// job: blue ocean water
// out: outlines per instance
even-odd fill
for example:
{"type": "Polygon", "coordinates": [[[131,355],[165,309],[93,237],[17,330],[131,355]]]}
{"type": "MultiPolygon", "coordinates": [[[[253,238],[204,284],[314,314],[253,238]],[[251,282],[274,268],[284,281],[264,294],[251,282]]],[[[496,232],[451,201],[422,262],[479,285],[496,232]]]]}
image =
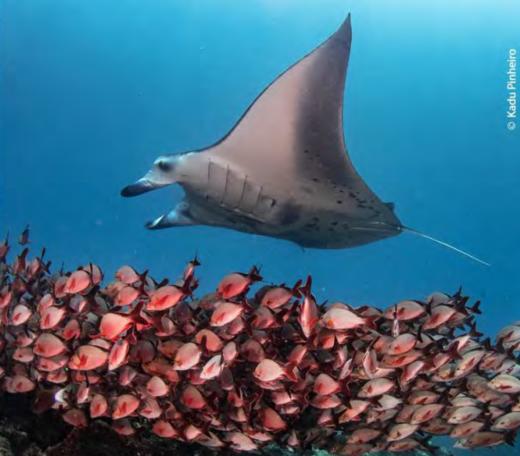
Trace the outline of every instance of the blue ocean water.
{"type": "Polygon", "coordinates": [[[520,47],[520,4],[517,0],[437,2],[367,0],[363,2],[332,0],[323,2],[287,0],[214,1],[136,0],[3,0],[0,4],[0,229],[18,232],[30,223],[35,245],[45,245],[54,261],[72,268],[93,260],[111,274],[122,263],[150,269],[154,276],[177,277],[196,251],[204,263],[199,273],[203,290],[211,290],[226,271],[247,271],[253,263],[261,266],[265,279],[289,283],[312,273],[319,298],[385,306],[404,298],[420,298],[435,290],[454,291],[461,285],[468,294],[483,301],[480,325],[490,336],[510,321],[520,320],[520,220],[519,209],[520,132],[506,129],[508,49],[520,47]],[[256,95],[281,72],[329,36],[351,11],[353,40],[345,97],[345,135],[351,158],[366,182],[385,201],[393,201],[403,223],[452,243],[492,263],[487,268],[409,233],[351,250],[303,250],[287,242],[215,228],[197,227],[148,232],[143,223],[171,209],[182,193],[173,186],[129,201],[120,197],[119,189],[141,176],[159,154],[201,148],[216,141],[230,129],[256,95]]]}

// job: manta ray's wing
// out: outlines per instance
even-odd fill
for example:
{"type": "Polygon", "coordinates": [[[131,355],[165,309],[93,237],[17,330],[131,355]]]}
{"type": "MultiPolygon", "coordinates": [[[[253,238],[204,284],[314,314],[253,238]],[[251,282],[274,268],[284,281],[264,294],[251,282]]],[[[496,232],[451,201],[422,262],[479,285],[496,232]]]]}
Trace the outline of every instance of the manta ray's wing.
{"type": "Polygon", "coordinates": [[[346,188],[359,194],[362,199],[372,203],[381,204],[356,172],[347,154],[344,141],[342,116],[345,79],[351,44],[351,23],[349,15],[339,29],[325,42],[282,74],[260,94],[229,133],[215,145],[203,151],[234,165],[260,183],[278,182],[294,187],[303,179],[308,187],[318,183],[321,192],[326,188],[346,188]]]}

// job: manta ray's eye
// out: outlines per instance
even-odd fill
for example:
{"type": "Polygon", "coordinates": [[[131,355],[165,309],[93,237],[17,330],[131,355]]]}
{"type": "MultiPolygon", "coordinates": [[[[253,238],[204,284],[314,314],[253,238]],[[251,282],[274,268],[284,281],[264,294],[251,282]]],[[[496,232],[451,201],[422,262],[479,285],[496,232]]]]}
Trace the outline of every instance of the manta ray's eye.
{"type": "Polygon", "coordinates": [[[164,160],[160,160],[157,164],[157,165],[161,171],[166,172],[167,172],[171,171],[172,167],[172,165],[168,162],[164,160]]]}

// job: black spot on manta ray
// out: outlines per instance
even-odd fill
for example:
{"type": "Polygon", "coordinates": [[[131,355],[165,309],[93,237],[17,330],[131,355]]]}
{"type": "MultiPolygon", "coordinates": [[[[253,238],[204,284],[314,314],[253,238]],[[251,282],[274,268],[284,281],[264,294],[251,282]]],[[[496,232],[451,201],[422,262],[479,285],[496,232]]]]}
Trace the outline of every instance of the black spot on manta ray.
{"type": "Polygon", "coordinates": [[[300,211],[299,207],[293,204],[285,204],[281,212],[281,216],[279,221],[281,225],[287,225],[295,223],[300,217],[300,211]]]}

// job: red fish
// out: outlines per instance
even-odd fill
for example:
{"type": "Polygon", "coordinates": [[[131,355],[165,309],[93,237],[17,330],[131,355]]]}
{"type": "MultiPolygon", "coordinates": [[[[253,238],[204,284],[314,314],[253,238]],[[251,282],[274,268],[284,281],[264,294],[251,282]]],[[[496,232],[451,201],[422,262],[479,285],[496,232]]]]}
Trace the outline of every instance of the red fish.
{"type": "Polygon", "coordinates": [[[233,340],[225,345],[222,351],[223,356],[224,360],[224,364],[231,365],[238,355],[238,352],[236,344],[233,340]]]}
{"type": "Polygon", "coordinates": [[[108,403],[106,399],[103,395],[99,394],[95,394],[92,399],[90,403],[90,415],[92,419],[98,417],[103,416],[107,413],[108,407],[108,403]]]}
{"type": "Polygon", "coordinates": [[[78,348],[70,360],[68,366],[72,369],[84,371],[97,369],[105,364],[108,358],[107,352],[101,349],[91,345],[83,345],[78,348]]]}
{"type": "Polygon", "coordinates": [[[319,320],[319,313],[314,297],[310,294],[311,280],[310,275],[306,284],[302,291],[304,294],[304,300],[301,306],[299,315],[298,316],[298,321],[300,325],[302,331],[306,338],[309,338],[314,330],[319,320]]]}
{"type": "Polygon", "coordinates": [[[450,411],[447,417],[447,422],[451,424],[461,424],[466,423],[473,420],[477,418],[482,414],[482,410],[478,407],[474,406],[467,406],[463,407],[458,407],[450,411]]]}
{"type": "Polygon", "coordinates": [[[248,436],[242,433],[238,432],[233,432],[228,435],[229,442],[231,442],[231,446],[234,450],[241,451],[255,451],[258,447],[248,436]]]}
{"type": "Polygon", "coordinates": [[[53,357],[62,353],[66,351],[67,348],[61,339],[54,335],[49,333],[42,333],[35,341],[34,346],[34,350],[33,350],[36,355],[48,358],[53,357]]]}
{"type": "Polygon", "coordinates": [[[189,408],[197,410],[206,407],[206,401],[198,389],[192,385],[188,385],[183,391],[181,395],[181,400],[184,405],[189,408]]]}
{"type": "Polygon", "coordinates": [[[144,398],[144,403],[143,407],[138,411],[139,415],[151,420],[159,418],[162,414],[162,409],[157,400],[151,397],[144,398]]]}
{"type": "Polygon", "coordinates": [[[499,417],[494,423],[492,429],[500,431],[511,431],[520,428],[520,411],[515,411],[513,412],[507,413],[499,417]]]}
{"type": "Polygon", "coordinates": [[[504,442],[507,437],[502,433],[486,431],[482,431],[474,434],[465,439],[459,440],[455,445],[456,448],[467,448],[488,447],[495,446],[500,444],[504,442]]]}
{"type": "Polygon", "coordinates": [[[273,408],[267,407],[261,411],[262,419],[262,424],[265,429],[269,431],[279,432],[287,428],[287,424],[273,408]]]}
{"type": "Polygon", "coordinates": [[[201,351],[199,347],[195,344],[190,342],[183,345],[178,349],[176,353],[173,367],[177,370],[188,370],[192,368],[198,364],[201,356],[201,351]]]}
{"type": "Polygon", "coordinates": [[[108,370],[114,370],[120,367],[126,362],[129,350],[129,344],[127,340],[119,340],[114,343],[110,350],[108,357],[108,370]]]}
{"type": "Polygon", "coordinates": [[[82,270],[77,270],[68,278],[64,287],[64,291],[69,294],[81,293],[87,289],[91,284],[91,280],[90,276],[86,271],[82,270]]]}
{"type": "Polygon", "coordinates": [[[388,347],[387,354],[392,355],[398,355],[409,352],[411,350],[415,347],[417,340],[416,336],[410,333],[402,334],[393,340],[388,347]]]}
{"type": "Polygon", "coordinates": [[[330,409],[335,408],[342,405],[342,401],[338,396],[333,394],[334,395],[318,395],[314,397],[311,401],[311,405],[315,408],[320,409],[330,409]]]}
{"type": "Polygon", "coordinates": [[[394,388],[395,384],[392,380],[385,378],[378,378],[369,381],[365,383],[358,394],[358,397],[363,398],[370,398],[382,395],[390,391],[394,388]]]}
{"type": "Polygon", "coordinates": [[[83,411],[81,409],[73,408],[64,413],[63,417],[64,421],[71,425],[75,427],[81,428],[86,427],[88,423],[87,418],[83,411]]]}
{"type": "Polygon", "coordinates": [[[315,393],[324,395],[328,395],[336,393],[340,391],[340,386],[339,382],[334,379],[326,374],[323,373],[317,376],[315,380],[313,389],[315,393]]]}
{"type": "Polygon", "coordinates": [[[130,328],[131,328],[134,323],[133,319],[130,316],[113,313],[106,313],[102,318],[99,327],[101,337],[110,340],[116,340],[119,336],[130,328]]]}
{"type": "Polygon", "coordinates": [[[32,311],[27,306],[23,304],[20,304],[15,307],[13,311],[11,320],[13,325],[18,326],[23,324],[27,322],[32,315],[32,311]]]}
{"type": "Polygon", "coordinates": [[[244,311],[244,307],[240,305],[229,302],[220,302],[215,309],[211,317],[211,325],[215,327],[223,326],[231,322],[237,318],[244,311]]]}
{"type": "Polygon", "coordinates": [[[159,397],[167,395],[169,393],[169,389],[167,385],[164,380],[157,376],[152,376],[146,384],[146,390],[150,396],[155,397],[159,397]]]}
{"type": "Polygon", "coordinates": [[[37,370],[45,372],[51,372],[62,368],[66,366],[69,360],[69,356],[65,354],[61,354],[56,356],[50,357],[48,358],[40,357],[37,362],[37,370]]]}
{"type": "Polygon", "coordinates": [[[111,428],[118,434],[127,437],[135,434],[135,430],[132,425],[130,421],[126,419],[122,419],[112,423],[111,428]]]}
{"type": "Polygon", "coordinates": [[[35,390],[36,384],[30,379],[24,375],[15,375],[13,378],[6,377],[5,382],[6,390],[11,393],[25,393],[35,390]]]}
{"type": "Polygon", "coordinates": [[[407,321],[414,320],[424,315],[426,311],[425,312],[424,306],[419,303],[415,301],[402,301],[395,305],[390,307],[386,310],[384,314],[385,318],[389,319],[393,319],[395,318],[401,321],[407,321]]]}
{"type": "Polygon", "coordinates": [[[48,329],[52,329],[56,327],[61,321],[65,315],[66,311],[64,307],[48,306],[44,310],[40,311],[40,329],[44,330],[48,329]]]}
{"type": "Polygon", "coordinates": [[[421,424],[427,421],[429,421],[435,418],[441,414],[445,407],[443,404],[429,404],[427,405],[423,405],[418,408],[412,415],[410,419],[410,424],[421,424]]]}
{"type": "Polygon", "coordinates": [[[228,275],[218,284],[217,292],[219,296],[226,300],[236,297],[246,292],[251,283],[261,280],[258,269],[254,266],[248,274],[234,273],[228,275]]]}
{"type": "Polygon", "coordinates": [[[516,394],[520,393],[520,379],[510,375],[504,374],[500,374],[492,379],[488,384],[489,387],[497,391],[506,393],[511,394],[516,394]]]}
{"type": "Polygon", "coordinates": [[[444,305],[440,305],[433,308],[430,315],[422,326],[422,331],[430,330],[438,327],[444,324],[455,314],[456,310],[452,307],[444,305]]]}
{"type": "Polygon", "coordinates": [[[155,290],[152,294],[149,302],[146,306],[146,310],[151,311],[163,311],[175,306],[185,297],[185,292],[177,286],[170,285],[166,285],[155,290]]]}
{"type": "Polygon", "coordinates": [[[286,371],[276,362],[272,360],[268,359],[263,359],[256,367],[253,373],[255,377],[263,382],[271,382],[280,379],[286,375],[286,371]]]}
{"type": "Polygon", "coordinates": [[[322,317],[321,322],[325,327],[336,330],[344,330],[353,329],[367,324],[367,319],[360,317],[345,307],[332,307],[322,317]]]}
{"type": "Polygon", "coordinates": [[[139,291],[134,288],[130,286],[126,286],[121,288],[117,294],[114,300],[114,304],[121,307],[129,305],[133,303],[139,296],[139,291]]]}
{"type": "Polygon", "coordinates": [[[206,351],[213,352],[217,352],[221,351],[223,347],[223,343],[219,336],[212,331],[208,329],[201,329],[195,336],[195,342],[200,345],[204,347],[206,351]]]}
{"type": "Polygon", "coordinates": [[[34,360],[34,356],[33,349],[30,347],[18,347],[14,352],[12,356],[14,360],[15,360],[21,363],[30,363],[34,360]]]}
{"type": "Polygon", "coordinates": [[[267,307],[274,310],[284,306],[289,303],[292,298],[298,296],[299,294],[298,290],[301,283],[299,282],[291,289],[284,286],[275,287],[271,287],[264,291],[260,301],[260,305],[267,307]]]}
{"type": "Polygon", "coordinates": [[[381,431],[379,430],[368,428],[362,428],[354,431],[348,438],[347,442],[351,444],[364,444],[374,440],[381,435],[381,431]]]}
{"type": "Polygon", "coordinates": [[[476,433],[480,431],[484,427],[485,423],[477,421],[470,421],[465,423],[456,425],[450,433],[450,437],[457,438],[464,438],[476,433]]]}
{"type": "Polygon", "coordinates": [[[414,433],[418,429],[418,425],[403,423],[401,424],[397,424],[391,427],[388,432],[387,439],[390,442],[404,439],[408,437],[414,433]]]}
{"type": "Polygon", "coordinates": [[[166,438],[174,438],[179,435],[178,431],[167,421],[163,420],[156,420],[152,428],[152,432],[161,437],[166,438]]]}
{"type": "Polygon", "coordinates": [[[140,404],[139,399],[133,395],[129,394],[124,394],[117,397],[115,402],[114,407],[112,414],[112,419],[119,419],[124,418],[132,414],[136,411],[140,404]]]}
{"type": "Polygon", "coordinates": [[[116,278],[121,282],[127,285],[131,285],[139,281],[141,278],[135,271],[132,267],[125,265],[118,269],[116,273],[116,278]]]}
{"type": "Polygon", "coordinates": [[[61,335],[62,335],[63,339],[67,341],[74,339],[79,338],[81,334],[81,328],[78,321],[75,319],[70,319],[64,327],[61,335]]]}
{"type": "Polygon", "coordinates": [[[210,359],[204,366],[201,372],[200,377],[205,380],[209,380],[219,376],[223,368],[222,359],[222,355],[216,355],[210,359]]]}

